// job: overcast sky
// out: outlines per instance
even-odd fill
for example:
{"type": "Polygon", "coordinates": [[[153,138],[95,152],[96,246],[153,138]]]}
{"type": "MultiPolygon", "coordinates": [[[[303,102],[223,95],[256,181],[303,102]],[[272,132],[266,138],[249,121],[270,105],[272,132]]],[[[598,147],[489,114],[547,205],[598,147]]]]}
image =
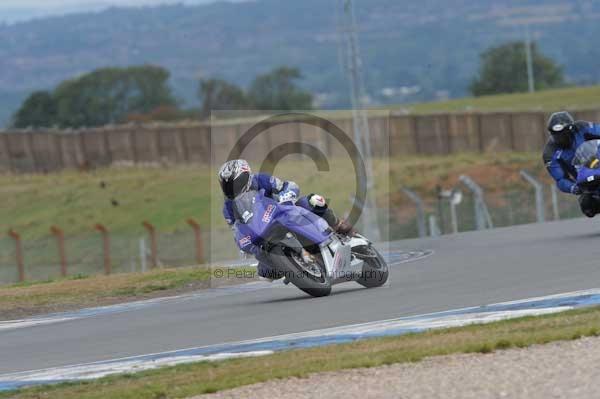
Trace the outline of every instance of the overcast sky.
{"type": "Polygon", "coordinates": [[[0,0],[0,8],[19,8],[30,7],[53,8],[67,8],[75,6],[82,6],[89,5],[93,6],[100,5],[120,5],[124,6],[133,5],[154,5],[164,3],[208,3],[216,0],[0,0]]]}

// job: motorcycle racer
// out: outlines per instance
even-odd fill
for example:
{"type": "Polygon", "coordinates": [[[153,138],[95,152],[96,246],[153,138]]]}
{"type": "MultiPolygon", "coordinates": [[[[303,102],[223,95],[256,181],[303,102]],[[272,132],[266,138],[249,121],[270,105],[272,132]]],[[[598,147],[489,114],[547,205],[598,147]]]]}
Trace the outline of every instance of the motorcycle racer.
{"type": "MultiPolygon", "coordinates": [[[[263,173],[253,174],[247,161],[242,159],[228,161],[222,165],[218,173],[219,182],[225,198],[223,209],[223,215],[227,224],[233,228],[237,245],[242,251],[254,255],[259,262],[258,269],[258,275],[271,280],[279,276],[274,276],[271,267],[265,262],[266,258],[259,247],[255,245],[249,240],[242,236],[236,228],[236,217],[233,207],[233,200],[239,195],[251,190],[264,190],[265,195],[281,203],[292,203],[310,211],[324,219],[335,232],[346,235],[352,234],[354,228],[345,221],[338,218],[322,196],[317,194],[311,194],[299,198],[300,192],[299,186],[291,181],[285,181],[273,176],[263,173]]],[[[237,215],[238,219],[243,215],[237,215]]]]}
{"type": "Polygon", "coordinates": [[[575,182],[577,172],[572,164],[577,149],[585,140],[600,139],[600,124],[584,121],[576,121],[567,111],[553,113],[549,118],[547,126],[550,136],[543,150],[543,160],[549,173],[556,182],[557,187],[563,192],[577,195],[582,213],[589,217],[593,217],[600,212],[600,193],[584,193],[575,182]]]}

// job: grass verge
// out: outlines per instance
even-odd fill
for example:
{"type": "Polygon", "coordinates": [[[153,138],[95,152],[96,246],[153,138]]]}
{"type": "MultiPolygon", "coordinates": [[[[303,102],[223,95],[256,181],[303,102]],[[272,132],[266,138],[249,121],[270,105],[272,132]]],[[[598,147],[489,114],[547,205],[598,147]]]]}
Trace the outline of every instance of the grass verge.
{"type": "MultiPolygon", "coordinates": [[[[191,216],[201,223],[206,247],[214,259],[223,259],[232,253],[231,233],[226,227],[221,215],[222,199],[216,183],[210,179],[211,171],[197,166],[177,166],[163,169],[145,168],[109,168],[87,173],[68,171],[47,175],[0,175],[0,191],[6,199],[0,205],[0,284],[14,282],[17,278],[13,240],[5,232],[11,227],[22,234],[26,278],[44,280],[58,276],[60,269],[56,240],[50,234],[50,226],[57,225],[65,230],[69,273],[89,275],[102,273],[103,255],[102,243],[99,233],[91,228],[94,223],[103,223],[111,233],[113,271],[124,272],[141,268],[139,260],[139,239],[148,235],[140,223],[145,220],[152,222],[159,232],[158,243],[159,258],[166,266],[182,266],[193,264],[195,257],[193,232],[185,221],[191,216]]],[[[469,174],[490,193],[494,190],[503,190],[508,186],[529,189],[517,173],[521,169],[526,169],[539,176],[546,176],[539,154],[495,153],[491,154],[456,154],[452,156],[420,157],[400,157],[374,163],[377,180],[376,191],[380,206],[413,213],[414,206],[397,188],[407,186],[419,193],[427,201],[436,198],[435,186],[439,184],[445,188],[455,185],[460,174],[469,174]]],[[[351,163],[345,159],[330,159],[331,171],[318,172],[312,160],[291,160],[280,163],[274,174],[298,182],[303,193],[318,192],[328,197],[333,208],[341,215],[350,210],[351,204],[350,196],[355,190],[351,163]]]]}
{"type": "MultiPolygon", "coordinates": [[[[0,320],[7,319],[13,319],[37,314],[78,309],[90,306],[98,306],[176,294],[209,287],[212,281],[219,284],[227,284],[227,279],[210,280],[214,271],[207,267],[182,267],[184,268],[154,270],[149,272],[90,277],[79,275],[68,278],[42,282],[24,283],[6,287],[0,287],[0,320]]],[[[241,283],[244,279],[236,277],[235,282],[241,283]]]]}
{"type": "MultiPolygon", "coordinates": [[[[434,101],[421,103],[381,105],[368,110],[370,116],[386,116],[390,111],[401,110],[408,113],[423,115],[440,113],[481,112],[516,112],[537,111],[554,112],[561,109],[578,110],[594,110],[600,108],[600,85],[582,87],[570,87],[544,90],[533,93],[516,93],[491,95],[476,97],[465,97],[443,101],[434,101]]],[[[253,123],[263,119],[268,115],[253,116],[249,115],[245,117],[233,118],[211,122],[216,125],[233,125],[243,123],[253,123]]],[[[328,119],[336,119],[349,118],[353,115],[349,110],[320,110],[315,112],[318,116],[328,119]]]]}
{"type": "MultiPolygon", "coordinates": [[[[176,166],[169,168],[109,168],[87,173],[68,171],[45,175],[0,175],[0,191],[4,199],[0,204],[0,233],[13,228],[21,233],[25,240],[45,238],[54,243],[49,230],[52,225],[63,227],[68,239],[90,235],[100,243],[97,232],[91,227],[97,222],[106,225],[115,239],[130,236],[138,238],[146,235],[141,223],[145,220],[152,222],[161,233],[192,232],[184,221],[190,217],[196,218],[202,226],[210,226],[211,219],[221,222],[221,196],[218,185],[210,179],[212,171],[198,166],[176,166]],[[211,209],[210,196],[215,195],[211,209]],[[111,204],[116,199],[118,206],[111,204]]],[[[506,168],[518,180],[518,168],[544,170],[538,153],[494,153],[490,154],[454,154],[450,156],[403,156],[384,162],[374,162],[379,177],[391,173],[394,185],[401,183],[418,191],[430,193],[436,184],[452,184],[448,179],[463,173],[476,173],[482,169],[486,171],[477,175],[479,184],[495,187],[499,184],[496,175],[488,179],[490,168],[502,173],[506,168]]],[[[331,159],[331,172],[318,172],[312,160],[292,160],[281,163],[274,172],[282,178],[296,181],[301,187],[303,193],[318,192],[330,197],[334,203],[344,205],[350,202],[347,197],[354,192],[354,179],[351,174],[353,167],[348,160],[331,159]]],[[[0,237],[11,249],[14,243],[3,233],[0,237]]],[[[377,193],[379,197],[389,193],[383,191],[377,193]]]]}
{"type": "Polygon", "coordinates": [[[484,325],[478,325],[434,331],[423,333],[361,341],[356,343],[282,352],[264,357],[229,360],[220,362],[204,362],[178,366],[134,374],[119,375],[88,382],[36,387],[12,392],[0,393],[0,398],[90,398],[184,398],[204,393],[209,393],[273,379],[292,377],[304,377],[311,373],[366,367],[373,367],[396,363],[419,361],[427,357],[463,353],[488,353],[513,347],[521,348],[536,344],[545,344],[553,341],[577,339],[586,336],[598,336],[600,332],[600,308],[596,307],[552,315],[515,319],[484,325]]]}
{"type": "Polygon", "coordinates": [[[581,109],[596,109],[600,107],[600,86],[592,86],[588,87],[574,87],[541,91],[534,93],[523,93],[496,95],[477,97],[469,97],[447,101],[424,103],[405,106],[394,106],[419,114],[427,114],[445,112],[485,111],[490,112],[513,111],[521,112],[526,111],[540,111],[553,112],[560,109],[576,110],[581,109]]]}

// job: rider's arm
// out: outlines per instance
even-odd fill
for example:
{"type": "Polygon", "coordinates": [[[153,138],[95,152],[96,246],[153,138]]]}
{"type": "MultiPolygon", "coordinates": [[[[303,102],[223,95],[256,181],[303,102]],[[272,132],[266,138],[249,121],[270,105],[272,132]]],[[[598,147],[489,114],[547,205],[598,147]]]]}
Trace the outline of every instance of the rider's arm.
{"type": "Polygon", "coordinates": [[[576,121],[576,125],[579,131],[582,132],[585,140],[591,140],[600,139],[600,123],[595,123],[583,121],[576,121]]]}
{"type": "Polygon", "coordinates": [[[223,215],[225,220],[230,227],[234,224],[235,220],[232,204],[232,201],[227,199],[224,204],[223,209],[223,215]]]}
{"type": "Polygon", "coordinates": [[[267,196],[270,196],[290,191],[294,193],[298,198],[300,191],[299,186],[295,182],[291,181],[284,181],[276,177],[261,173],[257,175],[258,183],[260,189],[264,189],[267,196]]]}
{"type": "Polygon", "coordinates": [[[546,164],[547,169],[550,174],[555,180],[558,188],[563,192],[568,193],[572,193],[573,187],[576,183],[567,176],[562,167],[558,161],[557,155],[556,154],[552,157],[551,161],[546,164]]]}

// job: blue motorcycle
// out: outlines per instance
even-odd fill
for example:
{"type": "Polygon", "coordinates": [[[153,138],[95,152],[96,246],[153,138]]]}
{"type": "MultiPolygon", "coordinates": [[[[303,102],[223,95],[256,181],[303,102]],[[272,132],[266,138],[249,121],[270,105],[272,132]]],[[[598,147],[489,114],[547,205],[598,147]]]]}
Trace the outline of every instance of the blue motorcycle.
{"type": "Polygon", "coordinates": [[[233,207],[236,220],[236,238],[242,246],[251,243],[260,247],[267,257],[271,266],[278,276],[284,278],[286,283],[291,283],[303,291],[313,296],[318,297],[329,295],[333,285],[350,281],[355,281],[368,288],[384,285],[388,278],[388,266],[383,258],[368,239],[359,234],[349,237],[335,233],[324,220],[310,211],[290,203],[279,203],[264,195],[264,190],[251,190],[240,195],[234,200],[233,207]]]}
{"type": "Polygon", "coordinates": [[[572,162],[577,171],[576,184],[582,189],[584,193],[590,193],[600,195],[600,140],[591,140],[583,143],[578,147],[572,162]]]}

